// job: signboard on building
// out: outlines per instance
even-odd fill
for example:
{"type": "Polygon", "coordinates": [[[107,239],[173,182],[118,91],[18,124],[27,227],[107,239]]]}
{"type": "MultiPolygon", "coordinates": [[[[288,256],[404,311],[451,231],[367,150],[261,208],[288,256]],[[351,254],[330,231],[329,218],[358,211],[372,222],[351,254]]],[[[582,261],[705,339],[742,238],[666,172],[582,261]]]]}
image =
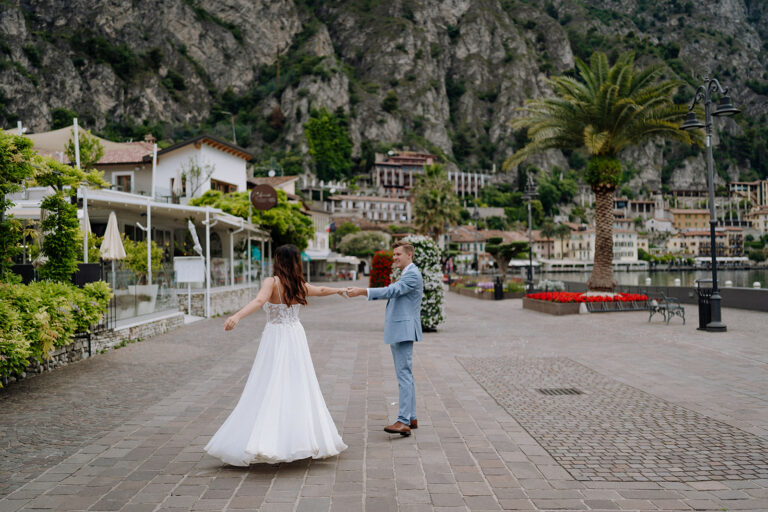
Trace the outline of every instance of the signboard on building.
{"type": "Polygon", "coordinates": [[[277,192],[272,186],[265,184],[257,185],[251,190],[250,198],[252,206],[259,210],[268,210],[277,205],[277,192]]]}

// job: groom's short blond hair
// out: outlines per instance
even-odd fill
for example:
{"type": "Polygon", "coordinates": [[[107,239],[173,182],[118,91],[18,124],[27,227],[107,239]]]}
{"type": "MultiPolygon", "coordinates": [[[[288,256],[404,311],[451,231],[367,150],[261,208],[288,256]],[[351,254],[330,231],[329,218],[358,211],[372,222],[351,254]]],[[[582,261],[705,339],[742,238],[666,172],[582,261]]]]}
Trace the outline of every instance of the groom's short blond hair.
{"type": "Polygon", "coordinates": [[[402,247],[406,254],[411,255],[411,257],[414,253],[414,246],[408,242],[407,242],[400,240],[393,244],[393,249],[400,247],[402,247]]]}

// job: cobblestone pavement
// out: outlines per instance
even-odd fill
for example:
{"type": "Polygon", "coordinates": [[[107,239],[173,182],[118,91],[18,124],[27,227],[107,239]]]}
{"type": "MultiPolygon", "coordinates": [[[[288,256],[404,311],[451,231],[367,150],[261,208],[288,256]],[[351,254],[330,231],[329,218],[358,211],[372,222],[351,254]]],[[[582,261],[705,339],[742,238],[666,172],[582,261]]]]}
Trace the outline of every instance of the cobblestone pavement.
{"type": "Polygon", "coordinates": [[[577,480],[610,481],[691,481],[768,479],[768,440],[658,398],[595,372],[566,358],[497,358],[463,358],[459,360],[470,374],[577,480]]]}
{"type": "MultiPolygon", "coordinates": [[[[336,511],[599,510],[768,510],[768,478],[739,478],[675,481],[581,481],[568,472],[548,449],[543,436],[524,428],[528,413],[509,406],[516,392],[489,394],[465,369],[459,360],[492,358],[518,361],[530,376],[541,361],[559,361],[565,369],[583,368],[583,378],[632,387],[647,408],[690,410],[693,424],[753,435],[762,444],[768,437],[768,347],[765,343],[768,315],[724,308],[725,334],[701,333],[691,325],[649,323],[643,312],[557,317],[522,310],[520,301],[484,301],[448,294],[446,324],[415,347],[414,364],[420,427],[411,437],[390,436],[380,429],[396,415],[397,392],[389,348],[383,344],[383,304],[331,297],[314,301],[302,314],[320,384],[329,407],[349,449],[334,459],[232,469],[204,453],[202,448],[236,403],[251,365],[265,318],[260,313],[247,318],[231,334],[222,332],[223,317],[200,322],[0,390],[0,494],[0,512],[27,510],[158,511],[162,510],[281,511],[336,511]]],[[[552,414],[549,434],[561,432],[571,419],[552,414]]],[[[647,428],[631,422],[624,427],[641,439],[647,428]]],[[[532,387],[548,387],[559,382],[527,377],[532,387]]]]}

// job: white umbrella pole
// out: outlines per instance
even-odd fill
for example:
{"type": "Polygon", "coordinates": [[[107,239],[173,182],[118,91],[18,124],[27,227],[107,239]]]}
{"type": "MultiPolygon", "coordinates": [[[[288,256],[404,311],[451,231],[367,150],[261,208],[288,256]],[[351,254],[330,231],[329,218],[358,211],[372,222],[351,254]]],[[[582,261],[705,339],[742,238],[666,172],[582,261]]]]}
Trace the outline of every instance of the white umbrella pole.
{"type": "Polygon", "coordinates": [[[245,228],[243,220],[241,223],[241,227],[236,230],[230,232],[230,276],[231,286],[234,286],[234,246],[233,242],[235,234],[242,232],[245,228]]]}
{"type": "MultiPolygon", "coordinates": [[[[74,140],[75,150],[76,168],[80,169],[79,135],[77,118],[73,118],[73,126],[74,140]]],[[[88,240],[88,236],[87,229],[84,229],[84,263],[88,263],[88,252],[87,248],[88,240]]],[[[87,211],[87,200],[84,192],[83,196],[84,202],[84,222],[87,211]]]]}
{"type": "Polygon", "coordinates": [[[156,142],[153,146],[153,160],[152,164],[151,187],[151,197],[154,198],[155,196],[155,178],[157,162],[157,145],[156,142]]]}
{"type": "Polygon", "coordinates": [[[88,264],[88,253],[89,223],[88,216],[87,193],[87,186],[83,184],[83,208],[84,242],[83,246],[84,254],[84,263],[88,264]]]}
{"type": "Polygon", "coordinates": [[[147,277],[148,281],[147,284],[150,285],[152,284],[152,274],[151,245],[152,241],[151,234],[151,198],[149,198],[147,202],[147,227],[146,231],[147,249],[147,258],[148,270],[147,277]]]}
{"type": "Polygon", "coordinates": [[[210,208],[206,207],[206,281],[206,289],[205,312],[207,318],[211,318],[210,311],[210,278],[211,280],[210,268],[210,208]]]}
{"type": "Polygon", "coordinates": [[[80,160],[79,141],[79,137],[78,122],[77,118],[73,118],[73,124],[74,142],[75,148],[76,168],[80,170],[80,160]]]}
{"type": "Polygon", "coordinates": [[[116,284],[115,267],[115,260],[113,259],[111,260],[112,276],[112,290],[114,294],[114,292],[116,288],[116,284]]]}

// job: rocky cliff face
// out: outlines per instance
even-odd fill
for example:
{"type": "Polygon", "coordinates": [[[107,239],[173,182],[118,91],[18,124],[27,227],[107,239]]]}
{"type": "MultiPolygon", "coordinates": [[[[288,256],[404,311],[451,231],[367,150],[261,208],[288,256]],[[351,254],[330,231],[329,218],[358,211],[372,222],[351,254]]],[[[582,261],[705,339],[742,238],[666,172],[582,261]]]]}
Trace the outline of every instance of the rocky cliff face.
{"type": "MultiPolygon", "coordinates": [[[[278,149],[306,156],[307,148],[302,128],[314,107],[348,113],[350,134],[358,156],[365,144],[403,145],[442,153],[461,169],[488,169],[499,164],[521,143],[507,124],[527,98],[548,94],[546,76],[573,69],[574,55],[584,57],[594,49],[617,52],[635,48],[642,62],[663,59],[668,63],[670,77],[676,74],[694,84],[712,73],[729,85],[750,118],[764,124],[768,105],[768,11],[765,2],[738,0],[711,2],[627,0],[553,0],[547,3],[518,0],[357,0],[353,1],[281,0],[260,1],[240,0],[93,1],[14,0],[0,3],[0,125],[11,128],[18,118],[33,131],[43,131],[73,112],[97,132],[132,136],[152,128],[161,138],[178,139],[204,129],[230,138],[230,111],[235,117],[238,141],[257,153],[274,153],[278,149]]],[[[629,151],[623,160],[638,171],[630,184],[658,189],[665,157],[658,143],[629,151]]],[[[700,163],[687,160],[668,179],[672,186],[691,184],[700,163]]],[[[561,152],[551,152],[536,160],[541,167],[569,165],[561,152]]],[[[738,135],[743,127],[730,120],[723,129],[738,135]]],[[[727,169],[736,178],[746,170],[743,162],[727,169]]],[[[679,99],[691,98],[694,89],[689,86],[679,99]]]]}

